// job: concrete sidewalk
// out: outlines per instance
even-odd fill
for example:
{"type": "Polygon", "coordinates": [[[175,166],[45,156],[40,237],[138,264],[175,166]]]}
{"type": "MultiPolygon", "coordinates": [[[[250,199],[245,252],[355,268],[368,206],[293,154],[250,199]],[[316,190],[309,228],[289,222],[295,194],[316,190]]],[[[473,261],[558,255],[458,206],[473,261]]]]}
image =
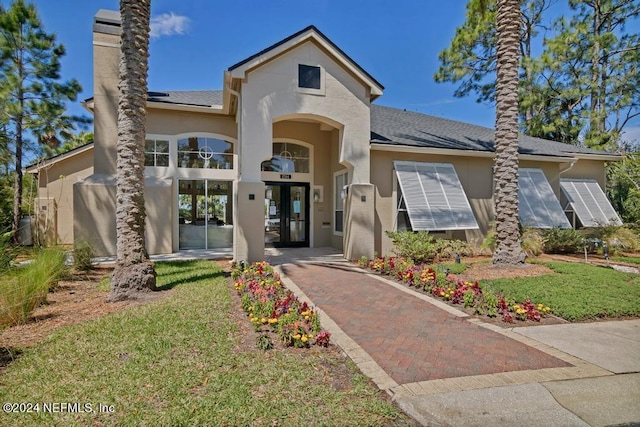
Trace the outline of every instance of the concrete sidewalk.
{"type": "Polygon", "coordinates": [[[484,426],[488,425],[577,426],[640,425],[640,320],[516,328],[507,329],[479,321],[445,304],[390,280],[365,272],[346,262],[323,264],[321,258],[303,263],[284,263],[278,267],[286,285],[302,299],[318,306],[324,327],[332,333],[332,340],[382,389],[388,392],[402,409],[422,424],[430,426],[484,426]]]}

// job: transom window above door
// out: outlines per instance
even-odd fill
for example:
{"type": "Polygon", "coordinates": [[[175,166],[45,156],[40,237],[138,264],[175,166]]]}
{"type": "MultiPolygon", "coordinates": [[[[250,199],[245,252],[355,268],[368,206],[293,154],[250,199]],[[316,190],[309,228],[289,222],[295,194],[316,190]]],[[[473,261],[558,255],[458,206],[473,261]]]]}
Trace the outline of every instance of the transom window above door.
{"type": "Polygon", "coordinates": [[[299,144],[284,142],[275,142],[273,145],[272,158],[261,163],[261,170],[269,172],[304,173],[310,173],[310,162],[309,158],[310,154],[309,148],[299,144]]]}
{"type": "Polygon", "coordinates": [[[224,169],[233,169],[233,144],[220,139],[207,137],[190,137],[177,140],[178,167],[183,168],[224,169]]]}

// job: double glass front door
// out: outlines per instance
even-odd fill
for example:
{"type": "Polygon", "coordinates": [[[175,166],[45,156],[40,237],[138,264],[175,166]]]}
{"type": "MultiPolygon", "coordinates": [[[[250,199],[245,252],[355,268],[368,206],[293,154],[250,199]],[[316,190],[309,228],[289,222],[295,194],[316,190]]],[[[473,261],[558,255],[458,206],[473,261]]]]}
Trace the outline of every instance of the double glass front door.
{"type": "Polygon", "coordinates": [[[267,182],[265,189],[265,243],[278,247],[309,247],[309,183],[283,183],[267,182]]]}

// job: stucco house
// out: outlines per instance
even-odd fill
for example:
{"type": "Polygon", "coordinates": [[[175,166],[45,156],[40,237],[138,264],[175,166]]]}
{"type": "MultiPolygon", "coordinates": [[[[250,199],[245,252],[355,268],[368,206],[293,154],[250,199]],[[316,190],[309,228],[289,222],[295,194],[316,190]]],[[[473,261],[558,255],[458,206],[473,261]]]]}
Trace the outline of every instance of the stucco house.
{"type": "MultiPolygon", "coordinates": [[[[493,130],[468,124],[377,105],[372,103],[383,94],[383,86],[312,25],[225,69],[222,90],[149,92],[147,107],[145,189],[147,248],[151,255],[191,249],[232,248],[235,260],[263,260],[265,245],[324,247],[340,248],[349,259],[388,253],[393,247],[386,230],[428,230],[438,236],[479,241],[487,232],[493,217],[492,188],[493,130]]],[[[42,233],[55,243],[90,242],[97,255],[115,254],[115,192],[119,40],[120,24],[118,12],[101,10],[95,17],[93,33],[94,65],[94,96],[84,103],[94,116],[95,142],[28,168],[39,177],[37,214],[42,233]]],[[[604,195],[606,161],[619,160],[617,156],[569,145],[524,136],[520,137],[520,214],[522,225],[542,228],[591,226],[604,221],[621,222],[604,195]]]]}

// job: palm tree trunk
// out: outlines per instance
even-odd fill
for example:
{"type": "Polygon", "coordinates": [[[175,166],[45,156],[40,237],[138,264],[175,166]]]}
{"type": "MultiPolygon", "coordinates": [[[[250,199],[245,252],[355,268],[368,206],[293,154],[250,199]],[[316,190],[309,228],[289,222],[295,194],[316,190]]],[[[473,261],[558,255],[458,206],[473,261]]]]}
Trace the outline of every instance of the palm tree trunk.
{"type": "Polygon", "coordinates": [[[521,248],[521,239],[519,227],[518,202],[518,86],[520,19],[520,0],[497,0],[497,62],[495,156],[494,167],[494,198],[496,218],[496,247],[493,257],[493,263],[501,265],[515,265],[524,263],[525,255],[521,248]]]}
{"type": "Polygon", "coordinates": [[[146,112],[148,60],[149,48],[150,0],[120,0],[120,9],[122,25],[118,113],[117,171],[116,194],[116,235],[117,257],[116,266],[111,279],[111,294],[108,301],[115,301],[136,298],[141,294],[155,289],[156,278],[154,266],[149,259],[145,247],[145,221],[146,215],[144,203],[144,151],[146,112]]]}

